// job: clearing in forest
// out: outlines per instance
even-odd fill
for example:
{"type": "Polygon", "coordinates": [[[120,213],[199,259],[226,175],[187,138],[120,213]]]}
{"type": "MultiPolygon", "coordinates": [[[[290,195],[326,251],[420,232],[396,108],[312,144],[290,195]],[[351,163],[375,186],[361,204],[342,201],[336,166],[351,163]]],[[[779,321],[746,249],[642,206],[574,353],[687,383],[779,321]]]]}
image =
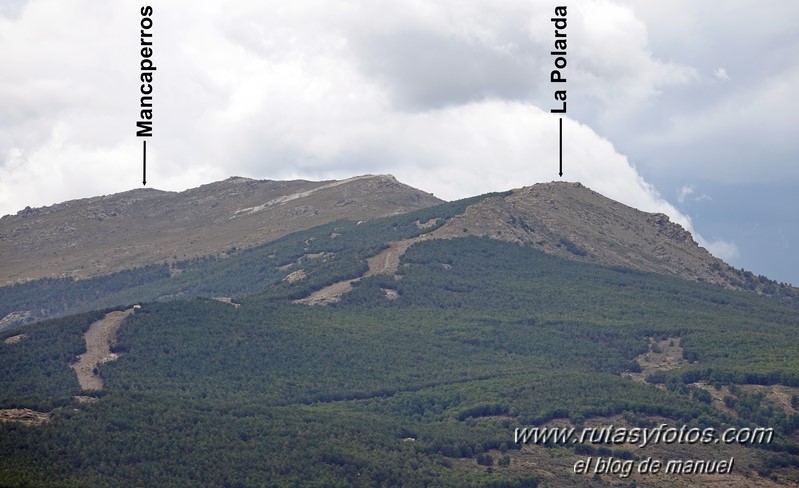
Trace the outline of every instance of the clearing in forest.
{"type": "Polygon", "coordinates": [[[117,311],[108,313],[104,318],[93,323],[84,335],[86,343],[86,352],[78,356],[78,361],[70,365],[76,372],[82,390],[101,390],[104,382],[96,372],[96,365],[117,359],[117,354],[111,352],[110,348],[116,338],[116,332],[124,320],[135,311],[132,308],[125,311],[117,311]]]}
{"type": "Polygon", "coordinates": [[[683,351],[680,337],[671,337],[659,341],[651,336],[649,339],[649,351],[636,357],[636,360],[643,370],[639,373],[624,373],[623,376],[628,376],[640,383],[646,384],[646,377],[657,371],[667,371],[681,367],[687,363],[683,356],[683,351]]]}
{"type": "MultiPolygon", "coordinates": [[[[323,305],[339,301],[343,295],[352,290],[352,282],[359,282],[362,278],[382,274],[392,275],[397,271],[401,257],[409,247],[417,242],[430,238],[427,234],[413,238],[391,242],[388,248],[367,259],[368,270],[363,276],[338,282],[316,291],[306,298],[295,300],[294,303],[302,303],[312,305],[323,305]]],[[[396,300],[397,294],[386,293],[387,298],[396,300]]]]}
{"type": "Polygon", "coordinates": [[[11,409],[0,409],[0,422],[18,422],[27,425],[40,425],[46,422],[50,419],[50,414],[36,411],[25,408],[13,408],[11,409]]]}

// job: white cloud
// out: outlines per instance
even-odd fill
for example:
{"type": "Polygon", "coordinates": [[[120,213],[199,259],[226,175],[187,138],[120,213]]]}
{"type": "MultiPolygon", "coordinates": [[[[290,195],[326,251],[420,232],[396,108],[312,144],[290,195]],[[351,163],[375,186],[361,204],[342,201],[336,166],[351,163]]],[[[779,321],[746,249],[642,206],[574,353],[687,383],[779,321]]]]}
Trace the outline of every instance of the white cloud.
{"type": "Polygon", "coordinates": [[[679,204],[680,203],[684,203],[685,199],[689,196],[695,193],[695,191],[693,187],[689,185],[684,185],[680,190],[677,199],[679,204]]]}
{"type": "Polygon", "coordinates": [[[27,0],[4,0],[4,2],[0,3],[0,16],[4,17],[13,18],[18,17],[25,4],[27,3],[27,0]]]}
{"type": "Polygon", "coordinates": [[[697,237],[697,241],[701,246],[706,248],[713,255],[729,263],[737,260],[740,256],[740,252],[738,248],[734,243],[722,240],[707,241],[700,236],[694,235],[697,237]]]}
{"type": "Polygon", "coordinates": [[[796,34],[796,20],[799,15],[799,4],[773,1],[759,3],[748,0],[728,0],[722,9],[712,3],[687,0],[656,2],[645,0],[630,0],[625,2],[648,28],[649,47],[654,56],[697,68],[704,73],[709,68],[714,71],[695,79],[684,89],[674,88],[665,92],[655,103],[638,105],[625,120],[615,119],[611,125],[599,117],[587,119],[600,132],[614,138],[621,149],[640,161],[642,168],[659,181],[673,180],[671,175],[690,172],[693,178],[725,182],[729,185],[761,183],[780,184],[788,180],[799,183],[799,167],[794,163],[799,146],[794,129],[799,123],[799,100],[790,92],[799,81],[799,38],[796,34]]]}
{"type": "Polygon", "coordinates": [[[728,81],[731,79],[727,72],[724,68],[717,68],[714,72],[714,76],[720,81],[728,81]]]}
{"type": "Polygon", "coordinates": [[[650,50],[647,25],[638,18],[630,7],[608,0],[592,0],[576,4],[578,14],[575,19],[577,36],[573,41],[579,91],[588,93],[607,104],[604,108],[609,110],[630,109],[647,100],[660,94],[662,87],[670,85],[685,85],[697,79],[698,75],[694,68],[655,58],[650,50]]]}
{"type": "Polygon", "coordinates": [[[799,105],[793,95],[793,88],[799,81],[799,66],[788,69],[780,75],[763,80],[756,90],[723,98],[708,106],[703,107],[700,112],[692,111],[664,114],[665,124],[656,130],[639,133],[631,145],[631,151],[643,151],[653,155],[658,171],[671,173],[689,172],[693,177],[731,183],[780,182],[799,179],[799,167],[795,163],[795,153],[799,150],[793,130],[799,123],[799,105]]]}
{"type": "Polygon", "coordinates": [[[704,193],[697,196],[695,188],[691,185],[683,185],[680,189],[677,194],[677,199],[678,203],[683,204],[686,200],[690,199],[694,201],[709,201],[713,199],[710,196],[704,193]]]}

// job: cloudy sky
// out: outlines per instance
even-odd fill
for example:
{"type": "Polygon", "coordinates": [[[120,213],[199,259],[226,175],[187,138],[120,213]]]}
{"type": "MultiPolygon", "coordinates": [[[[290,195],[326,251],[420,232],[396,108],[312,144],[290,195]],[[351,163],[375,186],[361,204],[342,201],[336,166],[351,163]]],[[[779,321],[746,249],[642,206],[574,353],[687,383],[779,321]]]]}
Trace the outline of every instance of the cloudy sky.
{"type": "MultiPolygon", "coordinates": [[[[664,212],[693,231],[703,245],[733,265],[799,285],[799,196],[799,137],[799,98],[791,95],[799,81],[799,2],[747,0],[654,2],[645,0],[423,0],[163,1],[153,1],[155,81],[154,136],[148,142],[148,187],[177,191],[235,175],[263,179],[338,179],[361,174],[391,173],[401,181],[448,199],[557,180],[557,119],[549,75],[553,62],[554,6],[568,6],[567,116],[564,120],[564,180],[577,182],[641,210],[664,212]]],[[[76,0],[0,0],[0,215],[77,198],[113,193],[141,186],[141,139],[134,137],[138,118],[141,2],[76,0]]]]}

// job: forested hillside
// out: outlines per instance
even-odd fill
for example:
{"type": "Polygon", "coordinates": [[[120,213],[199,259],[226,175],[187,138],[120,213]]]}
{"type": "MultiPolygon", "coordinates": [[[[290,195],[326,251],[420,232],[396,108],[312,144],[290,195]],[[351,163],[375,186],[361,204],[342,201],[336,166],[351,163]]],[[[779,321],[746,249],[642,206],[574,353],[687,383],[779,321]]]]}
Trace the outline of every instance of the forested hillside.
{"type": "MultiPolygon", "coordinates": [[[[203,275],[184,295],[219,292],[199,286],[223,286],[241,292],[234,305],[204,298],[144,303],[120,328],[113,348],[119,359],[97,366],[106,388],[82,393],[68,362],[81,352],[81,335],[101,311],[21,327],[2,334],[0,346],[0,407],[48,411],[50,420],[40,425],[0,424],[0,486],[605,486],[696,486],[728,475],[630,475],[575,475],[571,468],[580,457],[736,459],[731,481],[745,487],[769,482],[789,486],[799,482],[799,398],[799,316],[794,309],[768,298],[659,275],[574,262],[506,242],[477,237],[419,242],[406,250],[396,274],[364,277],[336,304],[314,307],[290,302],[335,281],[363,275],[366,259],[394,240],[417,235],[434,215],[415,214],[366,224],[340,223],[275,243],[268,251],[247,253],[201,267],[203,275]],[[772,427],[775,441],[765,444],[635,446],[611,444],[524,445],[514,443],[514,428],[550,425],[598,425],[653,426],[661,422],[707,428],[772,427]],[[679,366],[642,375],[641,358],[657,354],[658,341],[679,343],[683,354],[679,366]],[[289,283],[282,278],[299,268],[306,278],[289,283]]],[[[191,269],[175,278],[189,280],[191,269]]]]}

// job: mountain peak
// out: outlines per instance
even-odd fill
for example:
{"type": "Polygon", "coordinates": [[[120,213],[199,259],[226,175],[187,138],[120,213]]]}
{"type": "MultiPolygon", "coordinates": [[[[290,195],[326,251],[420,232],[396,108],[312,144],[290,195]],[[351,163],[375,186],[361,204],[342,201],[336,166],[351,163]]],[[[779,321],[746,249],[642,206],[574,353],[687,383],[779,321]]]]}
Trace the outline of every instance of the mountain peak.
{"type": "Polygon", "coordinates": [[[223,255],[231,248],[241,249],[270,241],[293,232],[306,229],[339,219],[364,220],[407,212],[443,202],[429,194],[400,183],[392,175],[364,175],[341,180],[315,181],[298,180],[286,181],[258,180],[236,176],[180,192],[170,192],[147,188],[140,188],[111,195],[70,201],[48,207],[23,209],[17,215],[0,218],[0,260],[4,265],[0,274],[0,285],[51,276],[84,278],[149,264],[169,262],[210,255],[223,255]]]}
{"type": "Polygon", "coordinates": [[[468,208],[464,214],[453,219],[436,232],[442,237],[474,235],[520,243],[547,253],[578,261],[677,276],[690,280],[713,283],[729,288],[751,288],[742,274],[698,245],[689,232],[664,214],[643,212],[608,198],[577,182],[554,181],[515,189],[505,195],[488,198],[468,208]]]}

